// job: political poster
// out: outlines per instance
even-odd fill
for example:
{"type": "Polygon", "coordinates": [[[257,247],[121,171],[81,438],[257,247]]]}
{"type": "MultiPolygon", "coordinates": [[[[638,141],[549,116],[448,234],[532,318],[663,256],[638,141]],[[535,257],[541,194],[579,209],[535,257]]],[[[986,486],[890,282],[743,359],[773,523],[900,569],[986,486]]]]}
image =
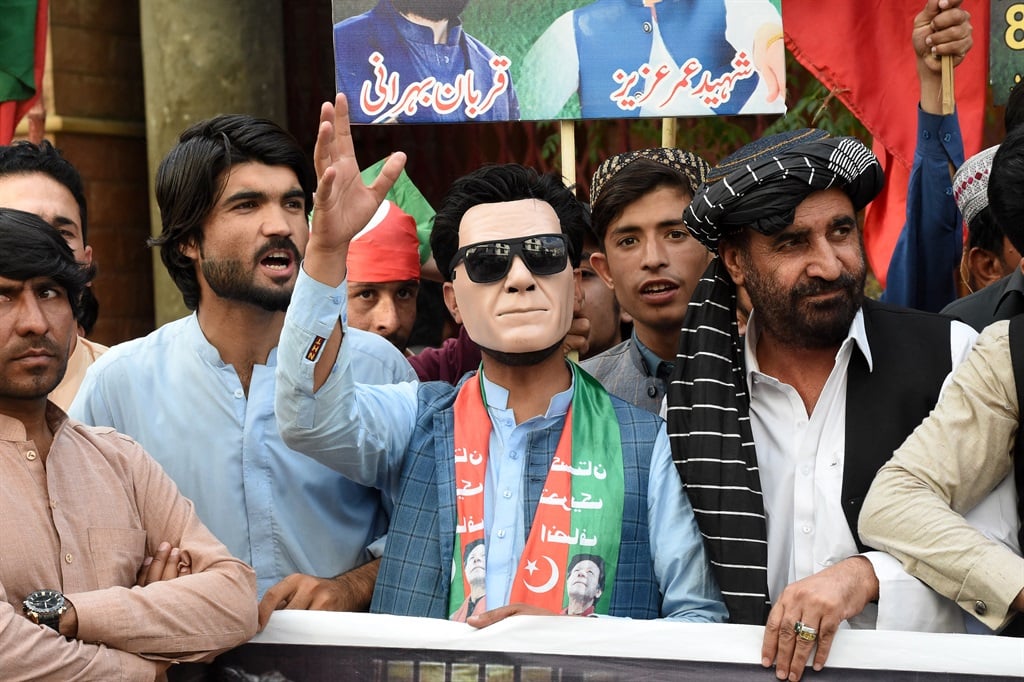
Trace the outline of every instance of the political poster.
{"type": "Polygon", "coordinates": [[[785,79],[781,0],[500,0],[332,0],[336,88],[347,96],[353,123],[421,123],[647,117],[673,117],[784,112],[785,79]]]}

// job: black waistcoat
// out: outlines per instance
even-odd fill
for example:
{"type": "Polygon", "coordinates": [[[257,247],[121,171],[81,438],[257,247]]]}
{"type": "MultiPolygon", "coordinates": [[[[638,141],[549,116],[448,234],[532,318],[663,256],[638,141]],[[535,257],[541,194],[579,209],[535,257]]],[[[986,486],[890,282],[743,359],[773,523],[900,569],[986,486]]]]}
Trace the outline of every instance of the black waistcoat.
{"type": "Polygon", "coordinates": [[[866,494],[877,471],[929,413],[937,401],[944,380],[951,370],[950,329],[951,318],[866,300],[863,306],[865,327],[874,368],[870,372],[865,359],[857,348],[852,352],[848,372],[845,454],[842,493],[843,508],[849,525],[861,551],[866,551],[857,531],[857,520],[866,494]]]}

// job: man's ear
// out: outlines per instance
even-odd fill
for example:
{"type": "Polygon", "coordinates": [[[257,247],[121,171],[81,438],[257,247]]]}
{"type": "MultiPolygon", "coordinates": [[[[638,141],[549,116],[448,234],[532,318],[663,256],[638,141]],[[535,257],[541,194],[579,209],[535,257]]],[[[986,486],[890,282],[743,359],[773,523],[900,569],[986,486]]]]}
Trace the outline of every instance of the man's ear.
{"type": "Polygon", "coordinates": [[[456,297],[454,290],[453,284],[450,280],[443,283],[442,290],[444,301],[453,318],[457,324],[462,324],[463,322],[460,314],[456,297]]]}
{"type": "Polygon", "coordinates": [[[582,311],[585,300],[585,293],[582,287],[582,272],[579,268],[573,269],[574,295],[574,302],[573,309],[574,315],[579,313],[582,311]]]}
{"type": "Polygon", "coordinates": [[[980,247],[971,247],[967,258],[969,270],[976,290],[983,288],[1004,277],[1002,260],[990,250],[980,247]]]}
{"type": "Polygon", "coordinates": [[[190,237],[189,239],[179,244],[178,249],[181,254],[194,261],[198,260],[199,252],[198,242],[190,237]]]}
{"type": "Polygon", "coordinates": [[[744,255],[737,246],[728,242],[720,242],[719,247],[719,256],[735,284],[742,286],[744,284],[743,269],[741,265],[743,261],[744,255]]]}
{"type": "Polygon", "coordinates": [[[614,283],[609,269],[606,254],[599,252],[593,252],[590,258],[590,262],[591,266],[594,271],[610,289],[614,289],[614,283]]]}

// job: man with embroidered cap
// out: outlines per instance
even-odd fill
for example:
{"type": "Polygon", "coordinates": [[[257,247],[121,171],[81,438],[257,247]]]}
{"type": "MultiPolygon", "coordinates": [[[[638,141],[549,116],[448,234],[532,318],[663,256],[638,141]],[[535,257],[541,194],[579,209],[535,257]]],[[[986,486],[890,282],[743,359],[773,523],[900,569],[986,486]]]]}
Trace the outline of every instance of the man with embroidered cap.
{"type": "Polygon", "coordinates": [[[407,344],[416,319],[420,272],[419,246],[415,220],[391,201],[385,200],[367,225],[350,242],[347,260],[348,282],[348,323],[350,327],[378,334],[389,341],[404,354],[408,355],[407,344]]]}
{"type": "Polygon", "coordinates": [[[994,219],[990,210],[988,192],[994,157],[999,148],[997,144],[968,159],[957,172],[953,181],[954,197],[969,231],[968,244],[961,266],[961,277],[973,293],[948,304],[941,312],[957,317],[979,331],[993,322],[1007,319],[1024,312],[1024,261],[1019,250],[1009,236],[1015,226],[1016,219],[1011,223],[1009,233],[994,219]]]}
{"type": "Polygon", "coordinates": [[[515,614],[559,614],[567,604],[565,574],[576,553],[598,554],[605,560],[606,588],[595,608],[597,614],[713,622],[725,617],[689,504],[672,470],[667,436],[660,418],[609,395],[598,382],[564,358],[561,351],[579,298],[578,266],[584,219],[581,205],[559,179],[515,164],[486,166],[455,181],[435,218],[430,247],[445,275],[444,294],[448,307],[482,351],[481,368],[455,385],[439,382],[370,387],[353,382],[347,335],[337,317],[344,300],[345,253],[352,238],[373,212],[405,162],[402,154],[393,155],[369,188],[359,181],[343,95],[324,105],[315,158],[320,179],[310,240],[282,335],[276,407],[283,438],[294,448],[363,484],[380,487],[395,500],[389,535],[371,606],[372,611],[439,618],[454,618],[472,591],[463,563],[466,548],[483,539],[487,612],[466,619],[479,628],[515,614]]]}
{"type": "Polygon", "coordinates": [[[855,138],[833,138],[820,130],[806,129],[770,136],[742,148],[716,166],[684,214],[687,228],[710,250],[718,253],[694,293],[680,339],[679,356],[668,392],[668,421],[677,468],[689,494],[733,623],[766,624],[761,662],[775,665],[778,679],[799,679],[817,641],[814,669],[823,666],[841,620],[854,627],[893,629],[963,629],[956,607],[907,576],[892,557],[868,550],[857,536],[856,513],[876,470],[930,411],[949,372],[968,352],[975,335],[971,328],[942,316],[889,306],[864,298],[865,256],[856,214],[880,191],[883,177],[877,158],[855,138]],[[736,287],[745,287],[753,308],[744,339],[737,334],[736,287]]]}
{"type": "Polygon", "coordinates": [[[696,154],[673,148],[655,148],[629,152],[610,157],[598,167],[591,185],[592,227],[601,250],[591,256],[591,265],[633,320],[632,337],[583,363],[582,367],[600,381],[610,393],[658,414],[674,363],[680,330],[693,290],[713,255],[686,230],[681,214],[707,176],[708,164],[696,154]]]}

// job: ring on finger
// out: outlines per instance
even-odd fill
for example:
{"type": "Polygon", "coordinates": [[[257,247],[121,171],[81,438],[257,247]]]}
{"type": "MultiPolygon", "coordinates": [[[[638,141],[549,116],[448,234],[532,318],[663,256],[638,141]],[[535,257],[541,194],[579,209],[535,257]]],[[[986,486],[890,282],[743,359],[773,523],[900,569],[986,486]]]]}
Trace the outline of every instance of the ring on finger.
{"type": "Polygon", "coordinates": [[[799,638],[808,642],[814,642],[817,638],[817,629],[807,625],[800,621],[797,621],[794,626],[794,630],[799,638]]]}

